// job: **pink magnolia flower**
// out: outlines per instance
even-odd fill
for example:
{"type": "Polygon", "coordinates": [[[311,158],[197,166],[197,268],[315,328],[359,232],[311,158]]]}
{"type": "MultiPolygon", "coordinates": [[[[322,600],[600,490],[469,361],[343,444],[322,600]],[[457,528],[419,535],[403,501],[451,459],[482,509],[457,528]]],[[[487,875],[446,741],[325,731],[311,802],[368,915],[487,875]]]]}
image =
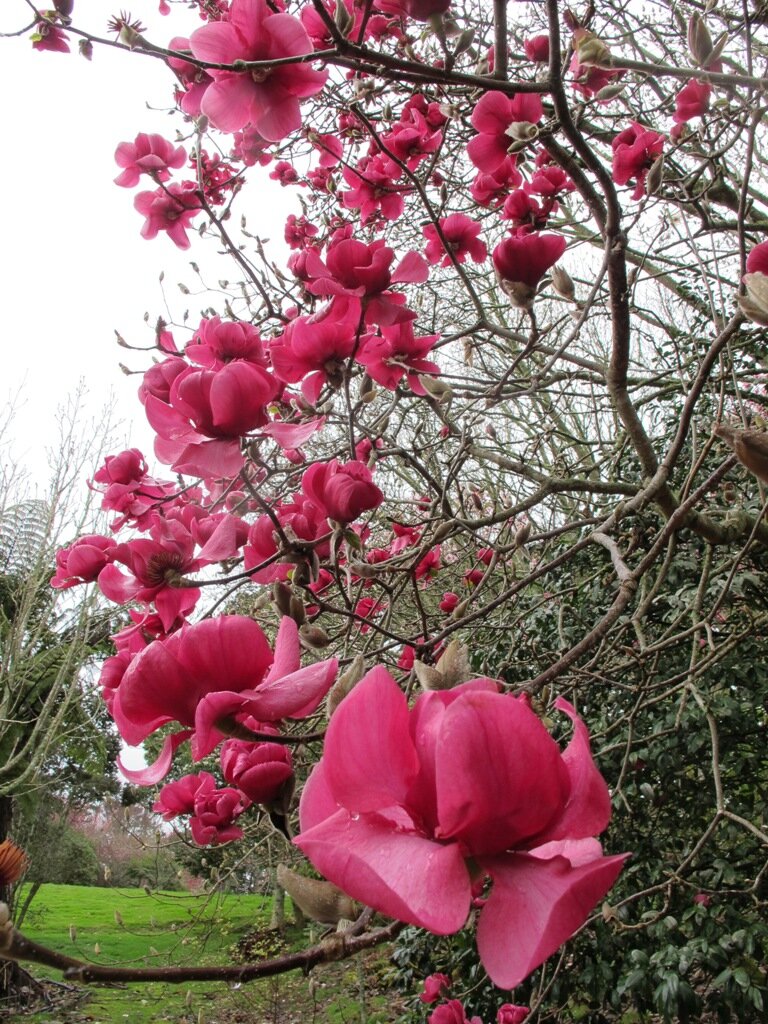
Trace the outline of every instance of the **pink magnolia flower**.
{"type": "Polygon", "coordinates": [[[201,211],[199,194],[195,183],[188,181],[180,184],[175,183],[159,188],[153,192],[148,191],[137,194],[134,200],[134,208],[146,218],[141,231],[142,237],[149,240],[154,239],[160,231],[165,231],[179,249],[189,249],[190,243],[186,232],[195,216],[201,211]]]}
{"type": "Polygon", "coordinates": [[[259,331],[247,322],[223,321],[218,315],[201,321],[191,341],[185,348],[185,355],[192,361],[209,369],[221,369],[226,364],[236,360],[241,360],[264,367],[268,364],[259,331]]]}
{"type": "Polygon", "coordinates": [[[412,190],[411,186],[397,184],[395,180],[401,172],[382,152],[371,156],[364,157],[355,167],[345,166],[343,173],[344,181],[350,186],[349,190],[342,192],[340,197],[346,209],[359,209],[361,223],[365,225],[379,217],[389,221],[397,220],[402,214],[404,209],[404,195],[412,190]]]}
{"type": "Polygon", "coordinates": [[[452,252],[456,262],[463,263],[469,255],[475,263],[482,263],[487,257],[487,245],[478,237],[482,229],[482,224],[463,214],[453,214],[438,221],[446,244],[441,239],[434,224],[425,225],[422,232],[427,240],[425,255],[430,264],[435,264],[441,261],[443,267],[451,266],[453,261],[447,252],[452,252]]]}
{"type": "Polygon", "coordinates": [[[371,670],[336,709],[327,732],[323,756],[304,789],[301,804],[301,833],[295,841],[322,875],[355,898],[385,914],[443,935],[462,929],[470,909],[474,885],[488,875],[493,885],[478,918],[477,941],[481,960],[496,986],[514,988],[577,930],[617,878],[626,856],[604,857],[595,836],[607,826],[610,816],[609,792],[591,757],[587,729],[570,704],[560,698],[555,705],[573,721],[574,737],[563,753],[525,700],[499,693],[496,682],[481,678],[447,691],[431,691],[418,697],[411,711],[397,684],[384,668],[371,670]]]}
{"type": "Polygon", "coordinates": [[[507,1003],[500,1006],[497,1012],[496,1024],[523,1024],[530,1011],[529,1007],[507,1003]]]}
{"type": "MultiPolygon", "coordinates": [[[[278,551],[278,542],[273,519],[265,514],[256,519],[249,529],[247,545],[244,549],[244,566],[246,570],[256,569],[251,576],[255,583],[266,583],[286,579],[301,557],[298,551],[293,562],[289,554],[284,555],[280,562],[274,561],[278,551]],[[270,563],[258,569],[264,563],[270,563]]],[[[284,530],[297,539],[297,547],[302,546],[308,551],[313,548],[320,558],[329,553],[328,542],[318,544],[319,539],[330,531],[325,512],[301,494],[296,494],[290,501],[273,506],[273,511],[284,530]]]]}
{"type": "MultiPolygon", "coordinates": [[[[207,89],[214,81],[207,71],[190,62],[177,57],[168,57],[168,64],[178,77],[181,87],[177,89],[176,100],[182,111],[190,117],[197,118],[201,112],[200,104],[207,89]]],[[[190,52],[190,41],[185,37],[173,37],[169,44],[169,49],[178,52],[190,52]]]]}
{"type": "Polygon", "coordinates": [[[449,615],[456,607],[459,603],[459,596],[454,592],[444,592],[439,605],[440,610],[449,615]]]}
{"type": "Polygon", "coordinates": [[[56,550],[56,572],[50,582],[51,587],[58,589],[68,589],[74,586],[95,581],[101,572],[113,559],[117,545],[113,538],[95,534],[82,536],[70,545],[56,550]]]}
{"type": "MultiPolygon", "coordinates": [[[[268,806],[279,798],[289,780],[293,779],[292,755],[288,746],[266,742],[252,742],[230,738],[222,745],[220,755],[222,773],[226,781],[232,783],[253,802],[268,806]]],[[[255,723],[254,731],[265,732],[273,731],[272,727],[255,723]]]]}
{"type": "Polygon", "coordinates": [[[615,183],[621,185],[627,184],[631,179],[635,179],[636,185],[632,198],[639,199],[645,191],[645,181],[648,171],[654,162],[662,153],[664,145],[664,137],[660,134],[648,129],[636,122],[632,122],[631,126],[617,135],[611,142],[613,151],[612,176],[615,183]]]}
{"type": "Polygon", "coordinates": [[[187,573],[196,571],[204,563],[198,558],[194,558],[195,541],[187,529],[179,522],[160,520],[151,528],[151,538],[138,538],[115,546],[110,563],[98,574],[99,589],[108,599],[120,604],[135,600],[146,604],[153,601],[164,628],[168,630],[195,607],[201,593],[200,588],[182,585],[182,578],[187,573]],[[127,576],[118,569],[114,562],[119,562],[128,569],[127,576]]]}
{"type": "Polygon", "coordinates": [[[335,459],[327,463],[316,463],[306,470],[302,478],[302,489],[307,498],[316,506],[321,509],[328,518],[345,525],[350,523],[366,512],[378,507],[384,501],[384,495],[373,482],[371,472],[365,464],[355,461],[342,464],[335,459]]]}
{"type": "Polygon", "coordinates": [[[33,35],[31,36],[33,48],[39,51],[46,51],[66,53],[70,52],[68,41],[69,37],[57,26],[44,17],[36,23],[33,35]]]}
{"type": "Polygon", "coordinates": [[[118,145],[115,154],[115,162],[124,169],[120,175],[114,179],[116,184],[122,187],[133,187],[138,184],[141,174],[147,174],[158,182],[168,181],[171,177],[169,168],[177,169],[183,167],[186,160],[186,152],[182,146],[175,147],[159,134],[139,133],[133,143],[123,142],[118,145]]]}
{"type": "Polygon", "coordinates": [[[420,1001],[427,1003],[432,1003],[442,998],[451,987],[451,979],[446,975],[442,973],[433,973],[424,980],[424,990],[419,996],[420,1001]]]}
{"type": "Polygon", "coordinates": [[[407,377],[408,385],[415,394],[424,395],[425,390],[419,379],[421,374],[435,375],[441,372],[438,364],[425,358],[431,351],[440,335],[415,336],[412,320],[380,328],[379,335],[368,335],[363,340],[356,358],[373,380],[392,391],[396,389],[403,376],[407,377]]]}
{"type": "Polygon", "coordinates": [[[249,801],[236,789],[229,788],[217,789],[214,777],[208,772],[187,775],[163,787],[152,809],[167,821],[184,814],[191,814],[190,825],[194,841],[199,845],[218,845],[242,838],[243,830],[234,824],[234,820],[249,806],[249,801]]]}
{"type": "Polygon", "coordinates": [[[528,307],[534,298],[537,285],[546,272],[561,258],[566,248],[566,239],[561,235],[533,233],[510,237],[501,242],[493,251],[493,263],[502,282],[508,282],[507,292],[516,306],[528,307]]]}
{"type": "Polygon", "coordinates": [[[544,34],[525,39],[523,42],[524,51],[529,60],[534,62],[545,63],[549,62],[549,36],[544,34]]]}
{"type": "MultiPolygon", "coordinates": [[[[268,141],[278,141],[301,127],[300,100],[317,94],[325,84],[328,72],[314,70],[307,63],[278,64],[246,72],[209,70],[213,80],[202,97],[201,110],[218,129],[233,133],[250,124],[268,141]]],[[[192,51],[197,58],[216,63],[230,64],[236,61],[279,61],[283,58],[307,55],[313,52],[313,45],[301,21],[291,15],[273,12],[265,0],[232,0],[228,19],[207,24],[194,32],[189,40],[192,51]]]]}
{"type": "Polygon", "coordinates": [[[430,17],[445,13],[450,6],[451,0],[376,0],[374,6],[381,11],[401,16],[406,16],[419,21],[428,21],[430,17]]]}
{"type": "Polygon", "coordinates": [[[478,172],[472,183],[470,191],[475,202],[484,207],[501,204],[510,190],[520,185],[523,179],[516,165],[515,155],[508,155],[502,163],[491,173],[478,172]]]}
{"type": "Polygon", "coordinates": [[[167,774],[175,746],[192,736],[192,753],[197,760],[209,754],[224,737],[216,725],[226,719],[251,716],[261,723],[278,722],[286,717],[304,718],[315,710],[335,679],[337,660],[332,659],[300,668],[300,651],[297,625],[289,618],[283,617],[273,653],[263,632],[256,622],[243,616],[225,615],[182,627],[178,632],[150,644],[132,660],[116,691],[112,711],[119,733],[128,744],[135,745],[169,722],[177,722],[185,728],[167,739],[158,761],[148,769],[125,775],[142,784],[152,784],[167,774]]]}
{"type": "Polygon", "coordinates": [[[428,1019],[428,1024],[482,1024],[481,1018],[474,1016],[470,1019],[466,1015],[463,1004],[458,1000],[450,1000],[437,1007],[430,1015],[428,1019]]]}
{"type": "MultiPolygon", "coordinates": [[[[590,99],[617,79],[624,75],[624,70],[596,66],[591,64],[582,65],[578,58],[578,54],[574,52],[569,68],[573,78],[573,85],[577,92],[590,99]]],[[[607,98],[602,102],[608,102],[607,98]]]]}
{"type": "Polygon", "coordinates": [[[682,125],[694,118],[699,117],[706,113],[709,108],[712,90],[711,85],[692,78],[676,95],[676,105],[673,120],[676,126],[672,133],[673,137],[679,137],[682,125]]]}
{"type": "Polygon", "coordinates": [[[468,144],[467,151],[472,162],[481,172],[492,173],[502,165],[508,154],[508,150],[513,140],[508,133],[511,126],[518,122],[537,124],[543,115],[542,97],[536,93],[519,93],[512,98],[498,91],[489,91],[483,95],[475,107],[471,120],[472,125],[478,133],[468,144]]]}
{"type": "Polygon", "coordinates": [[[768,275],[768,242],[763,242],[753,247],[747,257],[746,264],[747,273],[760,273],[764,275],[768,275]]]}

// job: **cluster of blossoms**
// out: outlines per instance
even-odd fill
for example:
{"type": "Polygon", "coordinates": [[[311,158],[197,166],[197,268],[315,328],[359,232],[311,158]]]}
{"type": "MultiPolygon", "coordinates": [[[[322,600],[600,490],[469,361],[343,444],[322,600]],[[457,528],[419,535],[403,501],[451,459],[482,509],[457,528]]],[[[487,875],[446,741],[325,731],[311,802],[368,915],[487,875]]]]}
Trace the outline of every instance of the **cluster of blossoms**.
{"type": "MultiPolygon", "coordinates": [[[[134,199],[148,240],[163,232],[181,249],[190,247],[188,231],[198,214],[230,203],[248,167],[268,167],[275,181],[306,188],[316,206],[288,219],[284,236],[291,253],[283,300],[260,323],[208,315],[181,346],[166,329],[158,332],[158,360],[143,375],[140,394],[160,462],[199,481],[189,488],[153,475],[135,448],[109,458],[93,479],[116,531],[128,526],[142,536],[86,535],[58,553],[54,587],[94,582],[108,600],[135,605],[100,676],[103,695],[123,740],[135,745],[166,729],[156,763],[126,776],[146,785],[166,778],[179,744],[189,742],[196,762],[217,753],[223,785],[207,770],[167,783],[154,806],[168,821],[186,815],[196,843],[225,843],[242,837],[244,816],[254,804],[290,813],[295,779],[285,722],[314,716],[338,677],[335,657],[302,665],[302,649],[319,650],[331,642],[319,618],[338,596],[349,637],[371,636],[397,599],[373,582],[386,569],[406,575],[419,599],[453,557],[425,526],[436,509],[399,495],[391,521],[372,530],[369,516],[386,502],[376,462],[393,457],[377,429],[360,431],[353,415],[380,387],[396,400],[421,400],[444,413],[451,395],[433,355],[446,342],[426,319],[417,289],[453,269],[470,276],[491,265],[512,306],[530,314],[544,278],[564,256],[569,241],[560,229],[576,183],[547,146],[546,87],[532,74],[518,93],[489,86],[469,110],[453,111],[438,89],[414,91],[395,113],[369,118],[362,102],[333,112],[333,123],[305,124],[306,101],[337,88],[320,56],[343,36],[357,46],[380,42],[404,52],[412,45],[408,22],[445,14],[449,0],[374,0],[305,6],[297,17],[267,0],[233,0],[206,6],[206,24],[170,45],[178,108],[201,134],[209,126],[231,137],[221,156],[142,133],[117,147],[118,186],[132,188],[148,177],[155,187],[134,199]],[[240,613],[199,619],[205,570],[222,563],[239,565],[255,586],[271,585],[279,615],[275,631],[240,613]],[[391,225],[406,222],[423,188],[450,190],[439,161],[457,125],[472,127],[457,164],[475,216],[454,210],[447,199],[429,206],[429,221],[414,223],[400,255],[386,241],[391,225]],[[344,401],[350,436],[337,444],[326,426],[335,398],[344,401]],[[334,457],[312,454],[319,438],[336,444],[334,457]],[[401,505],[425,514],[410,522],[401,505]]],[[[381,649],[402,671],[447,684],[408,703],[398,682],[380,665],[357,682],[332,713],[322,755],[301,794],[299,847],[324,877],[370,908],[442,935],[476,921],[479,956],[494,983],[512,989],[578,930],[615,881],[627,855],[604,856],[598,839],[611,817],[608,790],[593,761],[586,727],[570,703],[555,702],[572,724],[573,739],[562,751],[526,700],[503,692],[498,680],[449,674],[419,657],[449,658],[450,644],[430,645],[426,614],[409,637],[381,649]]],[[[635,121],[601,140],[615,182],[638,200],[656,189],[667,138],[684,143],[686,123],[708,112],[718,60],[710,53],[676,95],[669,135],[635,121]]],[[[586,101],[609,102],[625,73],[605,63],[605,47],[587,29],[575,29],[567,85],[586,101]]],[[[741,309],[758,323],[768,323],[768,242],[748,257],[741,309]]],[[[424,1001],[446,1000],[431,1012],[430,1024],[469,1024],[460,1000],[447,999],[448,978],[433,976],[424,1001]]],[[[493,547],[471,548],[456,590],[480,588],[497,564],[493,547]]],[[[33,46],[68,53],[65,23],[54,11],[37,24],[33,46]]],[[[534,36],[523,45],[532,66],[549,61],[550,37],[534,36]]],[[[460,617],[464,595],[447,589],[433,602],[442,615],[460,617]]],[[[528,1009],[505,1003],[497,1024],[520,1024],[528,1009]]]]}

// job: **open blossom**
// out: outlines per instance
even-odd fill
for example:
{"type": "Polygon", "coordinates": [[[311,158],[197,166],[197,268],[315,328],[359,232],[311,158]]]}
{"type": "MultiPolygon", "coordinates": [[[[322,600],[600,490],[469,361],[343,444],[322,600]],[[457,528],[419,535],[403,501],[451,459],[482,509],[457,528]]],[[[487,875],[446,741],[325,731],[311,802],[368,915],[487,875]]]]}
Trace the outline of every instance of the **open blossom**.
{"type": "Polygon", "coordinates": [[[468,255],[476,263],[482,263],[487,257],[487,245],[478,237],[482,229],[482,224],[463,214],[454,214],[439,220],[440,227],[445,243],[441,239],[434,224],[425,225],[422,232],[427,240],[425,255],[430,265],[440,262],[443,267],[451,266],[453,261],[447,252],[452,253],[457,262],[464,263],[468,255]]]}
{"type": "Polygon", "coordinates": [[[175,147],[159,134],[138,133],[133,143],[123,142],[118,145],[115,154],[115,162],[124,170],[115,180],[116,184],[122,187],[132,187],[138,184],[141,175],[146,174],[158,182],[164,182],[170,179],[170,168],[177,169],[184,166],[186,159],[186,152],[182,146],[175,147]]]}
{"type": "MultiPolygon", "coordinates": [[[[201,110],[218,129],[235,133],[250,124],[268,141],[278,141],[301,127],[300,100],[316,95],[326,83],[327,72],[315,70],[305,63],[292,63],[243,72],[210,69],[212,80],[201,99],[201,110]]],[[[194,57],[215,63],[230,64],[236,61],[258,62],[305,55],[313,52],[313,44],[301,21],[291,15],[273,12],[265,0],[232,0],[228,19],[207,24],[193,33],[189,41],[194,57]]]]}
{"type": "Polygon", "coordinates": [[[616,184],[623,185],[633,179],[637,182],[632,198],[637,200],[643,195],[645,188],[645,180],[649,169],[663,151],[664,137],[636,122],[632,122],[631,126],[617,135],[611,142],[613,151],[612,174],[613,180],[616,184]]]}
{"type": "Polygon", "coordinates": [[[187,233],[193,219],[202,210],[197,186],[192,182],[183,182],[161,187],[153,192],[148,191],[139,193],[134,200],[134,208],[146,218],[141,230],[142,237],[149,240],[154,239],[160,231],[165,231],[179,249],[189,249],[190,243],[187,233]]]}
{"type": "Polygon", "coordinates": [[[128,744],[136,745],[167,723],[178,722],[184,730],[167,737],[160,757],[151,768],[124,774],[142,784],[152,784],[167,774],[175,747],[192,736],[192,754],[197,760],[209,754],[225,736],[217,727],[232,716],[237,720],[248,715],[263,723],[277,722],[287,717],[302,718],[312,714],[334,681],[337,662],[332,659],[300,668],[300,651],[297,625],[290,618],[283,617],[273,653],[259,624],[245,616],[226,615],[185,626],[165,639],[152,642],[131,661],[114,695],[112,711],[119,733],[128,744]]]}
{"type": "Polygon", "coordinates": [[[488,877],[492,885],[479,917],[477,940],[480,957],[494,984],[514,988],[577,930],[617,878],[626,856],[604,857],[595,836],[609,824],[611,797],[592,759],[586,727],[566,700],[555,703],[573,722],[573,739],[562,752],[525,700],[500,693],[494,680],[478,679],[449,690],[421,694],[410,711],[404,695],[386,670],[376,667],[342,701],[330,721],[322,758],[307,782],[301,801],[301,833],[295,841],[322,875],[356,899],[385,914],[442,935],[464,927],[476,888],[488,877]]]}
{"type": "Polygon", "coordinates": [[[471,122],[478,134],[469,141],[467,152],[472,162],[481,172],[492,173],[503,164],[512,141],[509,132],[511,125],[521,122],[536,125],[543,115],[542,97],[536,93],[519,93],[512,98],[498,91],[489,91],[479,100],[472,114],[471,122]]]}
{"type": "Polygon", "coordinates": [[[355,359],[365,367],[371,378],[382,386],[394,391],[405,374],[409,386],[415,394],[424,395],[425,390],[419,379],[420,374],[434,375],[440,372],[439,366],[434,362],[425,358],[431,351],[440,335],[415,336],[412,320],[380,328],[380,334],[365,336],[355,359]]]}
{"type": "Polygon", "coordinates": [[[187,775],[163,787],[152,809],[167,821],[184,814],[191,814],[190,825],[193,838],[198,845],[218,845],[242,838],[243,830],[234,824],[235,820],[248,806],[249,802],[239,790],[231,788],[217,788],[215,778],[208,772],[187,775]]]}

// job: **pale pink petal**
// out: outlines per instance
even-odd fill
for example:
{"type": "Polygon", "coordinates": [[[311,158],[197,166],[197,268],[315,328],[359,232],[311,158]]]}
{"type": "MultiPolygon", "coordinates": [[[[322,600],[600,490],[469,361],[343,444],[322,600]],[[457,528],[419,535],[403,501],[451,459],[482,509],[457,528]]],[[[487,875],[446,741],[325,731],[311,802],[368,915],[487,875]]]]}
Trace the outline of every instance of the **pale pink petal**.
{"type": "Polygon", "coordinates": [[[276,721],[286,717],[295,718],[302,718],[312,713],[318,706],[332,685],[336,677],[338,664],[335,658],[304,667],[289,675],[262,685],[255,690],[247,692],[249,713],[261,721],[276,721]]]}
{"type": "Polygon", "coordinates": [[[195,57],[201,60],[222,64],[228,64],[236,59],[245,57],[242,51],[242,42],[239,37],[235,26],[228,22],[218,21],[211,22],[192,33],[189,41],[189,45],[195,57]]]}
{"type": "Polygon", "coordinates": [[[481,913],[477,931],[477,944],[481,960],[492,981],[501,988],[512,989],[524,980],[582,926],[595,906],[613,885],[628,855],[600,858],[575,867],[564,857],[559,856],[546,860],[523,854],[510,854],[491,858],[482,858],[481,865],[493,876],[493,886],[488,900],[481,913]]]}
{"type": "MultiPolygon", "coordinates": [[[[369,814],[356,817],[341,809],[333,816],[297,837],[294,842],[309,858],[320,873],[352,897],[393,918],[426,928],[436,934],[452,934],[463,926],[469,910],[471,890],[469,877],[457,844],[441,845],[416,834],[405,833],[401,827],[379,815],[369,814]]],[[[334,718],[349,699],[351,695],[339,707],[334,718]]]]}
{"type": "MultiPolygon", "coordinates": [[[[180,473],[212,479],[228,479],[236,477],[243,468],[244,460],[238,441],[213,439],[196,443],[186,444],[172,463],[172,468],[180,473]]],[[[156,454],[158,447],[156,443],[155,448],[156,454]]]]}
{"type": "Polygon", "coordinates": [[[238,552],[239,548],[237,542],[237,519],[233,516],[227,515],[222,519],[201,549],[198,557],[202,560],[210,562],[217,562],[234,557],[238,552]]]}
{"type": "Polygon", "coordinates": [[[280,90],[269,91],[262,89],[253,106],[253,124],[263,137],[269,141],[279,141],[300,128],[302,124],[302,120],[299,101],[294,95],[280,90]]]}
{"type": "Polygon", "coordinates": [[[323,758],[329,784],[338,803],[352,812],[369,811],[404,803],[408,792],[419,772],[419,759],[409,732],[409,714],[405,696],[385,668],[377,667],[368,673],[341,703],[332,716],[325,741],[323,758]]]}
{"type": "Polygon", "coordinates": [[[429,267],[427,263],[421,255],[414,251],[408,251],[394,270],[391,279],[393,283],[423,283],[427,281],[429,274],[429,267]]]}
{"type": "Polygon", "coordinates": [[[273,421],[263,428],[263,432],[275,440],[283,449],[301,447],[317,430],[321,429],[325,422],[325,416],[316,418],[298,423],[286,423],[278,421],[273,421]]]}
{"type": "Polygon", "coordinates": [[[574,868],[596,860],[602,856],[602,846],[596,838],[585,838],[583,839],[551,841],[529,851],[530,856],[546,860],[559,856],[565,857],[574,868]]]}
{"type": "Polygon", "coordinates": [[[236,132],[253,120],[254,105],[257,95],[256,85],[249,75],[227,73],[208,86],[201,102],[201,110],[210,120],[213,125],[222,131],[229,132],[236,132]]]}

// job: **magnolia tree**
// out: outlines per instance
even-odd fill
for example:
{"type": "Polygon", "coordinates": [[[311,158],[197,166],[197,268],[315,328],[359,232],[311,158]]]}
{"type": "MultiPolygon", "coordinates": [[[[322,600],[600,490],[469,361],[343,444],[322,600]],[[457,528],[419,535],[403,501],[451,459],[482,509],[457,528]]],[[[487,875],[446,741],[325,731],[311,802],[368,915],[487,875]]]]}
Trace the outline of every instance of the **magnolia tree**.
{"type": "MultiPolygon", "coordinates": [[[[134,746],[161,735],[160,753],[147,769],[123,772],[135,784],[160,785],[183,744],[204,769],[164,783],[154,806],[169,821],[187,820],[196,844],[238,843],[248,820],[283,832],[324,881],[282,875],[320,920],[355,919],[334,940],[279,959],[237,968],[141,970],[86,966],[48,950],[31,952],[81,979],[256,978],[341,957],[397,937],[406,924],[431,934],[427,947],[450,952],[423,994],[434,1024],[467,1020],[459,996],[470,986],[441,936],[473,935],[482,967],[498,989],[520,989],[532,1015],[552,1013],[567,974],[635,956],[633,971],[603,996],[616,1007],[644,998],[680,1015],[734,990],[742,1021],[762,1010],[760,910],[765,848],[758,734],[765,721],[761,636],[768,615],[759,582],[768,542],[761,482],[768,482],[768,436],[761,429],[768,301],[768,195],[764,178],[765,12],[760,3],[589,4],[384,0],[189,0],[201,21],[189,35],[173,34],[177,5],[161,2],[171,28],[157,36],[126,12],[99,26],[81,25],[72,0],[39,11],[27,0],[33,59],[62,61],[117,47],[165,64],[176,131],[116,140],[117,186],[133,191],[138,230],[152,244],[194,249],[213,237],[232,265],[204,314],[158,320],[139,391],[160,470],[135,448],[109,456],[92,482],[112,516],[110,534],[82,536],[60,552],[54,588],[95,582],[103,596],[132,610],[101,675],[102,693],[123,741],[134,746]],[[277,267],[245,225],[259,210],[240,188],[267,175],[296,194],[296,212],[285,223],[288,266],[277,267]],[[713,943],[673,960],[653,958],[710,926],[713,943]],[[749,940],[717,946],[717,934],[740,925],[749,940]]],[[[523,1020],[529,1011],[496,992],[499,1021],[523,1020]]],[[[6,955],[31,955],[29,942],[8,928],[6,955]]]]}

